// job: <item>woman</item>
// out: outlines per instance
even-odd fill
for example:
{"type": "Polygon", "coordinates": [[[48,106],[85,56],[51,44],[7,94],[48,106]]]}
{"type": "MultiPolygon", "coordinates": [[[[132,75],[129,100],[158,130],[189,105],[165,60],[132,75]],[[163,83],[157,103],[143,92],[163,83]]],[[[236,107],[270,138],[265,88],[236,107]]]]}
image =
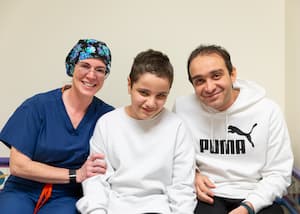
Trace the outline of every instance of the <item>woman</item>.
{"type": "Polygon", "coordinates": [[[95,160],[103,159],[103,155],[96,154],[89,157],[89,146],[88,141],[92,134],[97,119],[114,108],[94,96],[102,87],[110,71],[111,61],[111,52],[105,43],[92,39],[79,40],[69,53],[66,59],[66,70],[68,75],[72,77],[72,84],[44,93],[38,94],[28,99],[15,111],[6,124],[0,134],[0,140],[10,148],[10,169],[11,175],[6,182],[4,189],[0,194],[1,213],[19,214],[45,213],[77,213],[75,203],[82,194],[80,183],[85,179],[96,174],[105,172],[105,163],[95,160]]]}
{"type": "Polygon", "coordinates": [[[192,214],[195,208],[194,179],[194,148],[187,132],[181,120],[174,114],[164,108],[173,80],[173,68],[167,56],[158,51],[148,50],[138,54],[134,61],[128,80],[128,89],[131,99],[131,103],[108,113],[99,119],[90,142],[91,153],[97,152],[104,153],[108,167],[106,174],[92,177],[83,182],[84,196],[77,203],[78,209],[84,214],[139,214],[143,213],[178,214],[192,214]]]}

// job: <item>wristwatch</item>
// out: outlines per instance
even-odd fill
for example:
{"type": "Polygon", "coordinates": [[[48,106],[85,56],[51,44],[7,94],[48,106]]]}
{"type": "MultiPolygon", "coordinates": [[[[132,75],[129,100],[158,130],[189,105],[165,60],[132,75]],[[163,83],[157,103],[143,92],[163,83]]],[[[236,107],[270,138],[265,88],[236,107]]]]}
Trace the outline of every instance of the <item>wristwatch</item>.
{"type": "Polygon", "coordinates": [[[251,214],[255,214],[254,210],[247,204],[245,202],[241,202],[240,205],[247,209],[248,213],[251,214]]]}
{"type": "Polygon", "coordinates": [[[70,183],[76,183],[76,170],[74,169],[69,169],[69,179],[70,183]]]}

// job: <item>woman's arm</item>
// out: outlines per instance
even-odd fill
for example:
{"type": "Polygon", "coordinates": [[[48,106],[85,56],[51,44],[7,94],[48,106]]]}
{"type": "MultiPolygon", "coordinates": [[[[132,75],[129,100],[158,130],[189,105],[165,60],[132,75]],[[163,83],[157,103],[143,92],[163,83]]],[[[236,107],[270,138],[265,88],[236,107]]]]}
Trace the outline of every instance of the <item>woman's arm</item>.
{"type": "MultiPolygon", "coordinates": [[[[69,169],[56,167],[51,166],[46,164],[31,160],[31,159],[16,149],[16,148],[12,147],[10,153],[10,172],[12,175],[39,182],[43,183],[47,183],[60,184],[69,183],[69,169]]],[[[100,154],[92,154],[86,161],[82,166],[82,167],[76,170],[76,179],[77,183],[80,183],[87,178],[101,173],[105,173],[106,169],[106,163],[103,161],[95,161],[95,160],[104,158],[104,155],[100,154]]]]}

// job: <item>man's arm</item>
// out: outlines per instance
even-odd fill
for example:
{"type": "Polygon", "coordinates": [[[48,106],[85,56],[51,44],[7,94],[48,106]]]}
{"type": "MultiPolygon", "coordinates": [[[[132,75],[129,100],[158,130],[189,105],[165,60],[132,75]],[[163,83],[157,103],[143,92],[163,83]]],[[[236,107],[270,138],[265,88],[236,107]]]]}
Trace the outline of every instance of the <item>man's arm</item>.
{"type": "Polygon", "coordinates": [[[267,158],[264,167],[261,171],[262,179],[259,181],[256,189],[249,193],[245,200],[251,203],[256,213],[264,207],[271,205],[277,197],[282,197],[282,195],[286,193],[287,188],[291,182],[291,176],[293,164],[293,156],[291,148],[291,144],[289,136],[287,127],[282,114],[278,106],[276,104],[271,113],[269,123],[269,133],[265,133],[268,135],[268,138],[266,156],[267,158]]]}

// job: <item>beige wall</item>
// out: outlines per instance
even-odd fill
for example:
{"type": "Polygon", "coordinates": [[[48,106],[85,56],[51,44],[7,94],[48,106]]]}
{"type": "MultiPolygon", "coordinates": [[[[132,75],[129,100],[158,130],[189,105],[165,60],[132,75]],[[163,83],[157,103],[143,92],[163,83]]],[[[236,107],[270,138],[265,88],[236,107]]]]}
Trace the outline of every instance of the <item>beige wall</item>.
{"type": "MultiPolygon", "coordinates": [[[[162,50],[168,54],[176,70],[174,85],[167,104],[168,109],[172,106],[175,96],[189,93],[193,90],[187,81],[185,66],[187,58],[192,49],[201,43],[215,43],[226,47],[232,55],[232,59],[237,68],[239,77],[256,81],[265,87],[269,96],[274,99],[285,111],[285,0],[253,0],[249,1],[231,0],[222,1],[216,0],[205,1],[201,0],[176,1],[170,0],[154,0],[150,1],[140,0],[116,1],[92,0],[81,1],[77,0],[54,0],[50,1],[36,0],[21,1],[17,0],[0,0],[0,43],[1,75],[0,94],[1,100],[0,123],[0,129],[15,109],[26,98],[36,93],[49,90],[61,86],[71,80],[65,74],[64,61],[66,54],[78,39],[89,37],[104,40],[111,47],[113,58],[111,75],[107,80],[103,89],[97,96],[116,106],[124,105],[129,101],[126,86],[126,79],[134,56],[140,51],[150,48],[162,50]]],[[[0,144],[0,155],[8,155],[8,150],[0,144]]]]}
{"type": "Polygon", "coordinates": [[[286,3],[286,67],[286,92],[285,96],[287,121],[291,137],[293,144],[293,148],[295,159],[295,166],[300,169],[300,130],[299,126],[300,116],[300,98],[299,91],[300,69],[300,14],[300,0],[287,0],[286,3]]]}

